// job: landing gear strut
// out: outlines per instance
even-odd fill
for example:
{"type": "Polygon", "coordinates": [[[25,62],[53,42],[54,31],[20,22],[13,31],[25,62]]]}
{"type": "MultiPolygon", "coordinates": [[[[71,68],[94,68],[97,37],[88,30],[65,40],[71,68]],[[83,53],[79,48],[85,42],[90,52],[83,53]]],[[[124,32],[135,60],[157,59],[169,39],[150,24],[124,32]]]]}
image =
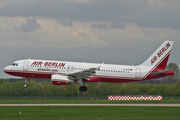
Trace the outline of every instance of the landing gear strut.
{"type": "Polygon", "coordinates": [[[80,80],[76,81],[82,85],[79,87],[79,89],[82,93],[83,92],[87,91],[87,86],[86,88],[85,83],[83,83],[82,79],[78,79],[80,80]]]}
{"type": "Polygon", "coordinates": [[[87,87],[85,86],[80,86],[79,89],[81,92],[87,91],[87,87]]]}
{"type": "Polygon", "coordinates": [[[27,88],[28,84],[27,86],[28,78],[25,78],[25,81],[24,88],[27,88]]]}

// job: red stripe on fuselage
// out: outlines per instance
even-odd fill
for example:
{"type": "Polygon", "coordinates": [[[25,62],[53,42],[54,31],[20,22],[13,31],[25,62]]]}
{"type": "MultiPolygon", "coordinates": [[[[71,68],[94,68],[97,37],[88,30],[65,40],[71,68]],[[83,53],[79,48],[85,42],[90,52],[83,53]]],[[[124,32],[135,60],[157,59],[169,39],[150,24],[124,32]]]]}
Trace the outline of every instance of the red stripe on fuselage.
{"type": "MultiPolygon", "coordinates": [[[[158,78],[166,76],[173,75],[174,73],[174,71],[170,71],[164,74],[160,75],[153,76],[155,75],[150,74],[144,79],[131,78],[127,77],[129,78],[122,77],[112,76],[101,76],[95,75],[91,77],[93,78],[89,78],[90,80],[90,81],[83,79],[84,82],[102,82],[117,83],[131,82],[135,82],[140,81],[151,79],[158,78]]],[[[17,72],[12,71],[14,72],[10,71],[6,71],[6,73],[17,76],[21,77],[34,78],[38,78],[51,79],[52,74],[63,74],[61,73],[48,73],[50,74],[44,73],[38,73],[32,72],[34,73],[26,72],[22,71],[24,72],[17,71],[19,72],[15,71],[17,72]]]]}
{"type": "Polygon", "coordinates": [[[41,72],[34,72],[26,71],[12,70],[5,70],[5,73],[15,76],[21,77],[32,78],[40,78],[47,79],[51,79],[51,75],[54,74],[56,73],[50,73],[46,72],[48,73],[43,72],[45,73],[41,72]]]}

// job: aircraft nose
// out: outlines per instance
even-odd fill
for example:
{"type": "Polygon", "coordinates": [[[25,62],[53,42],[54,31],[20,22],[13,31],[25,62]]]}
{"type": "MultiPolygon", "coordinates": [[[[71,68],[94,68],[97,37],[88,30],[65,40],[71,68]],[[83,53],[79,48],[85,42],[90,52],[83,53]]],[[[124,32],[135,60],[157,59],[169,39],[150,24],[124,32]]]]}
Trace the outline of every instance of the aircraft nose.
{"type": "Polygon", "coordinates": [[[9,69],[8,66],[4,68],[4,71],[6,74],[9,69]]]}

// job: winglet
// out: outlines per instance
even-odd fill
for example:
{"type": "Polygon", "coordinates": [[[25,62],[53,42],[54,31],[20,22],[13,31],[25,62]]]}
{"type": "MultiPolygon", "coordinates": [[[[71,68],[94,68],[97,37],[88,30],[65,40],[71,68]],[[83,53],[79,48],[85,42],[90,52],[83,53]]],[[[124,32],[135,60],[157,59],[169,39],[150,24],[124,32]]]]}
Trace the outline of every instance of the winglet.
{"type": "Polygon", "coordinates": [[[167,64],[168,58],[169,60],[170,53],[172,49],[173,43],[175,42],[171,41],[164,41],[164,42],[151,56],[143,63],[140,65],[147,66],[155,66],[157,68],[165,69],[167,64]]]}

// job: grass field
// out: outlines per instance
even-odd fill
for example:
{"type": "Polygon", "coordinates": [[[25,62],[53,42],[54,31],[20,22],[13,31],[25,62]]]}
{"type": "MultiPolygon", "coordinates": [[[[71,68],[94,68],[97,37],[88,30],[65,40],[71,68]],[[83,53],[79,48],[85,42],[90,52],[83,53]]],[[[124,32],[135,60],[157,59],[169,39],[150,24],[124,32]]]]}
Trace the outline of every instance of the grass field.
{"type": "Polygon", "coordinates": [[[77,99],[0,99],[0,104],[54,104],[71,103],[75,103],[73,104],[80,103],[99,103],[97,104],[101,103],[106,104],[106,103],[109,104],[114,103],[112,104],[118,103],[116,104],[129,103],[152,103],[156,104],[156,103],[160,104],[158,103],[176,104],[180,104],[180,100],[153,100],[155,101],[151,100],[129,100],[125,101],[125,100],[118,101],[112,100],[113,101],[105,100],[90,100],[84,99],[86,100],[79,99],[81,100],[77,99]]]}
{"type": "Polygon", "coordinates": [[[0,120],[120,120],[118,119],[125,120],[131,120],[129,119],[136,120],[179,120],[180,118],[180,107],[115,107],[117,106],[111,107],[105,107],[103,106],[99,107],[87,106],[89,107],[77,106],[51,106],[47,106],[35,107],[37,106],[32,107],[28,106],[30,107],[0,107],[0,120]],[[19,111],[21,111],[21,114],[19,114],[19,111]]]}
{"type": "MultiPolygon", "coordinates": [[[[139,107],[117,106],[1,106],[0,109],[0,120],[53,120],[57,120],[55,119],[62,120],[120,120],[118,119],[125,120],[150,120],[154,119],[161,120],[159,119],[166,120],[179,120],[180,118],[180,107],[139,107]],[[21,111],[21,114],[18,113],[21,111]]],[[[132,101],[119,101],[97,100],[90,100],[84,99],[86,100],[70,99],[10,99],[6,99],[2,100],[1,98],[0,103],[1,104],[43,104],[74,103],[74,104],[79,103],[99,103],[108,104],[115,103],[119,104],[128,103],[155,103],[153,104],[165,103],[180,104],[180,100],[171,100],[149,101],[142,100],[132,101]]]]}

